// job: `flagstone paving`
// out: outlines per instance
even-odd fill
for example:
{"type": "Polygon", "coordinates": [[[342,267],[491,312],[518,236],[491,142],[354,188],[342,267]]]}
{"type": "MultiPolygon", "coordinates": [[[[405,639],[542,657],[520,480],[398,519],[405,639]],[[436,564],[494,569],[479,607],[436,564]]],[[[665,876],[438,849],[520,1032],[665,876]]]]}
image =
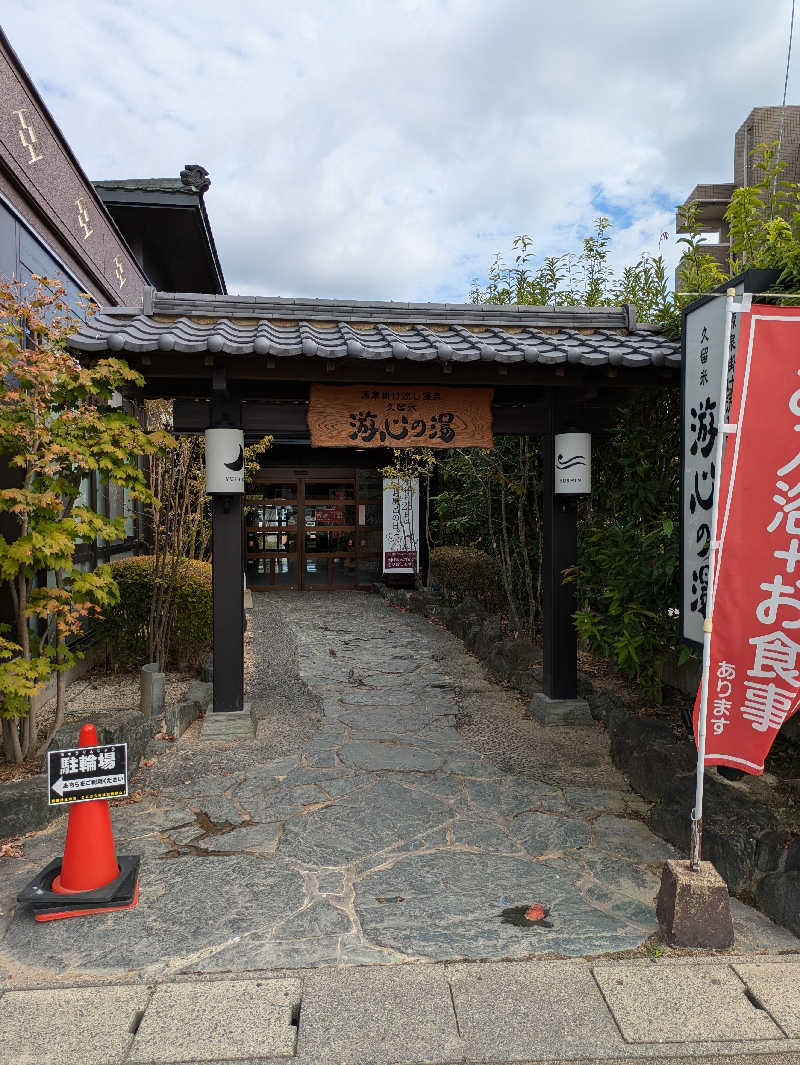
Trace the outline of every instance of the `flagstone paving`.
{"type": "MultiPolygon", "coordinates": [[[[647,808],[613,767],[601,727],[545,728],[526,718],[519,696],[494,684],[456,638],[423,619],[395,610],[379,597],[362,594],[256,596],[249,615],[247,683],[257,722],[256,737],[228,742],[208,740],[196,726],[138,777],[142,800],[112,809],[117,851],[142,854],[139,906],[133,911],[42,925],[12,905],[16,889],[62,849],[66,818],[25,840],[25,858],[2,860],[0,969],[30,974],[204,972],[435,960],[594,956],[640,948],[657,930],[654,909],[660,866],[675,850],[648,830],[642,819],[647,808]],[[516,927],[501,920],[502,909],[536,902],[550,909],[548,926],[516,927]]],[[[800,942],[755,911],[733,901],[739,952],[800,950],[800,942]]]]}

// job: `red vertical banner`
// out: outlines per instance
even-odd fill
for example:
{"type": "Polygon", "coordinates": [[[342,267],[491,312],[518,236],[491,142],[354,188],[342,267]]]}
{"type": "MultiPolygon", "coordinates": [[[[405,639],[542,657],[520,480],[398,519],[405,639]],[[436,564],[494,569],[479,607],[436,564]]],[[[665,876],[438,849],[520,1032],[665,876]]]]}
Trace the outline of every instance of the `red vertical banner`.
{"type": "MultiPolygon", "coordinates": [[[[800,309],[756,306],[741,315],[730,418],[735,430],[727,435],[720,486],[714,604],[707,705],[706,765],[727,765],[759,775],[778,730],[800,705],[800,309]]],[[[715,436],[723,428],[716,419],[702,430],[715,436]]],[[[697,694],[694,719],[697,732],[701,693],[697,694]]]]}

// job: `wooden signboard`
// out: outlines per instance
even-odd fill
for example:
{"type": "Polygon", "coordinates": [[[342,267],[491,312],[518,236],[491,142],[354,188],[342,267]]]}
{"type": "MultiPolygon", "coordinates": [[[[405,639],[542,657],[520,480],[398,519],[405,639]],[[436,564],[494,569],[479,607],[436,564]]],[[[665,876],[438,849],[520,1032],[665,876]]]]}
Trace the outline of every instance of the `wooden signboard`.
{"type": "Polygon", "coordinates": [[[493,448],[491,403],[493,396],[493,388],[410,386],[349,385],[345,386],[311,384],[308,416],[312,446],[337,447],[422,447],[433,448],[466,447],[493,448]]]}

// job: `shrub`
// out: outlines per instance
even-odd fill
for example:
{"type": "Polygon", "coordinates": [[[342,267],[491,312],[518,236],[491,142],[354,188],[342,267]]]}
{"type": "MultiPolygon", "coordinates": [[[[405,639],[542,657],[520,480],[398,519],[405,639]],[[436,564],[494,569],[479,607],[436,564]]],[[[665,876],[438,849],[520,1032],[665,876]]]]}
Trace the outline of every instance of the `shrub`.
{"type": "Polygon", "coordinates": [[[441,546],[433,549],[430,554],[429,571],[429,578],[454,600],[459,600],[469,594],[490,605],[497,594],[497,572],[494,560],[485,552],[473,547],[451,546],[441,546]]]}
{"type": "MultiPolygon", "coordinates": [[[[136,668],[147,662],[148,630],[153,583],[153,557],[139,556],[116,561],[111,564],[111,571],[119,591],[119,602],[96,626],[99,638],[107,641],[116,667],[124,669],[136,668]]],[[[209,562],[185,559],[180,566],[172,609],[173,619],[167,659],[168,664],[184,667],[196,665],[212,645],[212,568],[209,562]]]]}

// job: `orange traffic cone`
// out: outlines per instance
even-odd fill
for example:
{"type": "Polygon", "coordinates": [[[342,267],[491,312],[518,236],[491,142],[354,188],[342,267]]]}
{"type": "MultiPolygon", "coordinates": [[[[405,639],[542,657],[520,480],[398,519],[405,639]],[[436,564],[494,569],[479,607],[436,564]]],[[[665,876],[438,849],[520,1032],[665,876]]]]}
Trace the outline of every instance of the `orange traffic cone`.
{"type": "MultiPolygon", "coordinates": [[[[75,804],[70,810],[64,853],[60,873],[52,882],[51,890],[60,894],[66,894],[90,891],[103,887],[118,877],[119,871],[112,831],[108,801],[103,799],[75,804]]],[[[79,747],[97,746],[99,742],[94,724],[85,724],[80,731],[79,747]]]]}
{"type": "MultiPolygon", "coordinates": [[[[108,800],[100,799],[76,803],[70,810],[63,859],[52,862],[19,893],[18,902],[31,904],[36,922],[133,908],[138,903],[138,856],[117,857],[113,837],[108,800]]],[[[79,747],[99,746],[96,727],[86,723],[81,729],[79,747]]]]}

